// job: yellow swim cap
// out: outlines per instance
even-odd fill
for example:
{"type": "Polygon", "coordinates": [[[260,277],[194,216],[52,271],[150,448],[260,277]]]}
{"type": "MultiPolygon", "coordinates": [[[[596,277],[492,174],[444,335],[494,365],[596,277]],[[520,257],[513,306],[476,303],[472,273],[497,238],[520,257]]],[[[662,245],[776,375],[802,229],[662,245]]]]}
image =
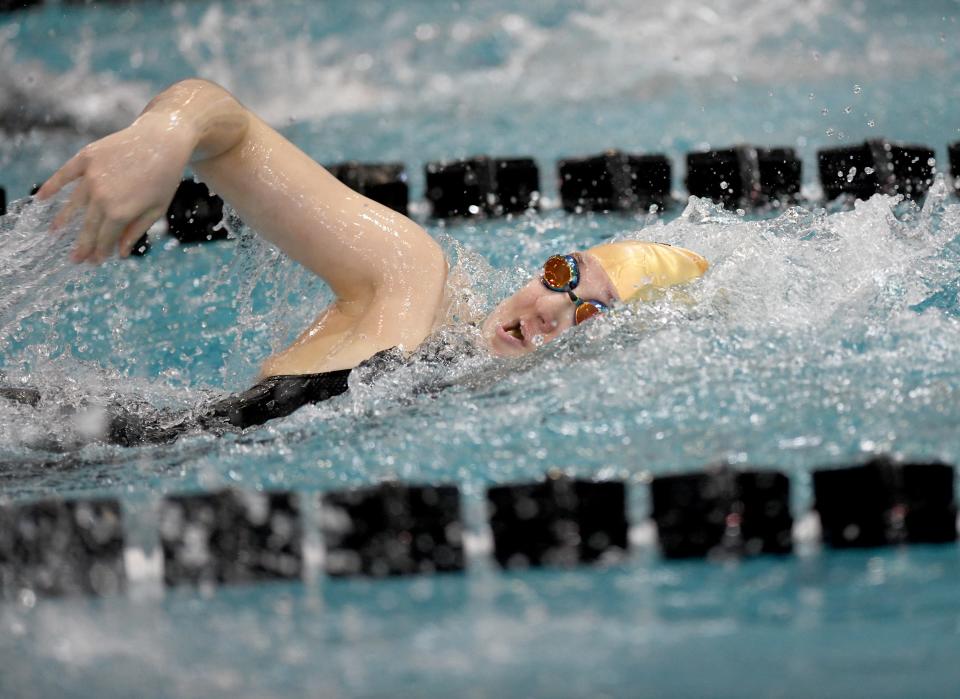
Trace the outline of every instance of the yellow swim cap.
{"type": "Polygon", "coordinates": [[[709,266],[707,260],[692,251],[666,244],[628,240],[598,245],[585,251],[597,259],[610,278],[621,300],[626,301],[645,296],[644,292],[684,283],[702,276],[709,266]]]}

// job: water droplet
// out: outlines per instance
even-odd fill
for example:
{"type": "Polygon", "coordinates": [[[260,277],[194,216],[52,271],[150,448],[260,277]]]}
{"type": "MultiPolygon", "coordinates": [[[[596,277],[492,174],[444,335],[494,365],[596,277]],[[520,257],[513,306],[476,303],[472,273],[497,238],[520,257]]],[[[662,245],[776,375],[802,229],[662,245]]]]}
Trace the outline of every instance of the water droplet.
{"type": "Polygon", "coordinates": [[[857,94],[857,95],[861,94],[862,91],[862,87],[858,84],[854,84],[853,87],[853,94],[857,94]]]}
{"type": "Polygon", "coordinates": [[[34,607],[37,599],[36,594],[32,589],[26,588],[19,591],[18,600],[21,606],[30,609],[34,607]]]}
{"type": "Polygon", "coordinates": [[[431,40],[435,38],[437,34],[437,30],[435,26],[430,24],[425,23],[417,26],[415,31],[415,35],[418,40],[423,42],[431,40]]]}
{"type": "Polygon", "coordinates": [[[823,107],[820,112],[821,114],[821,116],[826,116],[829,114],[829,110],[827,107],[823,107]]]}
{"type": "Polygon", "coordinates": [[[852,106],[848,106],[845,106],[843,110],[845,114],[850,114],[852,111],[852,106]]]}
{"type": "Polygon", "coordinates": [[[876,126],[876,121],[871,119],[866,123],[868,127],[873,128],[876,126]]]}

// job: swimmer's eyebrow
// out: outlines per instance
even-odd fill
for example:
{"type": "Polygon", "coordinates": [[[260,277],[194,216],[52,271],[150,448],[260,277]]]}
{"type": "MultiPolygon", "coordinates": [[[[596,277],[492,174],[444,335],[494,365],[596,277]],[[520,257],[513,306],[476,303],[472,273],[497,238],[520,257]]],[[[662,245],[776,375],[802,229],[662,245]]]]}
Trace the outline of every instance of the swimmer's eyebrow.
{"type": "MultiPolygon", "coordinates": [[[[595,266],[591,261],[586,258],[579,252],[574,252],[570,254],[577,262],[580,267],[584,270],[584,274],[590,273],[592,269],[595,270],[595,266]]],[[[603,287],[606,298],[604,300],[608,306],[616,302],[616,294],[611,284],[604,274],[604,282],[603,287]]]]}

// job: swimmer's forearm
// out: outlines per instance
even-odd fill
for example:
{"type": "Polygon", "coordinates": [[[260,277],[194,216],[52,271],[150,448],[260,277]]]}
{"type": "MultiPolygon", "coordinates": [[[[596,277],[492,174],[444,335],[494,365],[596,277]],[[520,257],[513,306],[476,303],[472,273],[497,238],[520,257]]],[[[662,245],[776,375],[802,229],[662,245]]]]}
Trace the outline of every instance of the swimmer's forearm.
{"type": "Polygon", "coordinates": [[[158,95],[147,105],[137,121],[158,120],[173,134],[190,140],[192,150],[191,162],[195,163],[214,158],[227,152],[242,142],[250,122],[250,114],[230,93],[213,83],[198,79],[188,79],[175,84],[158,95]]]}

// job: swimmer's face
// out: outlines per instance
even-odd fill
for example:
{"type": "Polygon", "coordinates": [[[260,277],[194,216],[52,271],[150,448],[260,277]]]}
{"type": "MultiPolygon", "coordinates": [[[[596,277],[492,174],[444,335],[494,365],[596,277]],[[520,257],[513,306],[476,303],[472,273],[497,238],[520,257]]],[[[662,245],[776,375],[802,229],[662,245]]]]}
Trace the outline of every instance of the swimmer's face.
{"type": "MultiPolygon", "coordinates": [[[[482,333],[493,353],[502,356],[520,356],[536,350],[538,346],[551,341],[575,324],[575,304],[568,294],[551,290],[544,286],[540,273],[515,293],[500,303],[486,319],[482,327],[482,333]]],[[[579,265],[580,279],[574,291],[580,299],[600,301],[608,307],[619,299],[613,285],[597,259],[588,253],[571,253],[579,265]]]]}

